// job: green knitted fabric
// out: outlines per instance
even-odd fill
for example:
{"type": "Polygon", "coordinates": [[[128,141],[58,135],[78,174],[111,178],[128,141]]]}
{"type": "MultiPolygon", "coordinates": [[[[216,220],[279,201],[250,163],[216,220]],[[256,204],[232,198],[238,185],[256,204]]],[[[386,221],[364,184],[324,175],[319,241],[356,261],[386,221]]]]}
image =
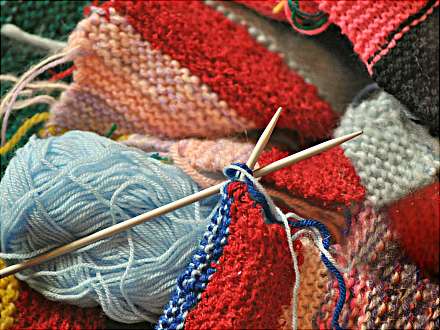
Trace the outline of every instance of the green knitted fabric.
{"type": "MultiPolygon", "coordinates": [[[[0,22],[1,25],[8,23],[14,24],[25,31],[34,34],[44,37],[60,41],[66,41],[69,34],[83,17],[83,8],[91,2],[89,1],[50,1],[46,0],[34,1],[10,1],[0,0],[1,11],[0,22]]],[[[30,68],[30,66],[42,60],[47,54],[40,50],[8,38],[1,35],[1,74],[9,73],[18,76],[30,68]]],[[[12,113],[8,124],[7,139],[9,139],[22,124],[26,119],[31,117],[36,113],[47,110],[47,105],[36,105],[23,110],[12,113]]],[[[12,151],[5,155],[0,157],[0,178],[2,177],[9,161],[16,151],[12,151]]],[[[22,139],[15,149],[15,150],[24,145],[32,134],[36,133],[41,126],[39,125],[30,130],[26,137],[22,139]]],[[[0,90],[1,98],[11,88],[12,84],[7,82],[2,82],[0,90]]],[[[63,71],[71,65],[60,66],[56,71],[63,71]]],[[[50,73],[45,75],[41,75],[41,79],[46,79],[50,77],[50,73]]]]}

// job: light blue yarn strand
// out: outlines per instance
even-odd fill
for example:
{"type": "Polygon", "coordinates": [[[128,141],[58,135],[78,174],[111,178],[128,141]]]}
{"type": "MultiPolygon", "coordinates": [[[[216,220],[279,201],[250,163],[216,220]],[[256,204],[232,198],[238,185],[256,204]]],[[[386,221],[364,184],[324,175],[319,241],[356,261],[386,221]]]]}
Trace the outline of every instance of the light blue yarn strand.
{"type": "MultiPolygon", "coordinates": [[[[196,184],[178,168],[160,162],[139,151],[122,145],[92,133],[73,131],[62,136],[41,140],[34,137],[12,159],[0,184],[0,257],[15,263],[125,220],[198,191],[196,184]]],[[[120,322],[131,323],[147,320],[153,323],[161,313],[176,283],[177,276],[183,271],[197,247],[206,228],[208,215],[215,199],[211,199],[209,205],[195,203],[135,227],[127,231],[18,274],[18,278],[26,281],[30,286],[50,299],[70,303],[84,307],[100,305],[109,317],[120,322]]]]}

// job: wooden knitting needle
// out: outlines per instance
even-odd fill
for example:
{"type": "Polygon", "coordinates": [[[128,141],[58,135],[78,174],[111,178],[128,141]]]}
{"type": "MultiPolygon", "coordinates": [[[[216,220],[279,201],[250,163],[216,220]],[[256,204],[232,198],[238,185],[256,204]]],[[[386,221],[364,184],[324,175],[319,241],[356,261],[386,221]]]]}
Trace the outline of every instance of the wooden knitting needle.
{"type": "Polygon", "coordinates": [[[268,142],[270,138],[278,120],[282,111],[283,110],[280,106],[265,129],[261,135],[250,155],[248,160],[246,164],[252,171],[258,159],[260,154],[268,142]]]}
{"type": "MultiPolygon", "coordinates": [[[[72,242],[41,255],[18,264],[12,265],[0,270],[0,278],[10,275],[23,270],[40,264],[54,258],[79,249],[93,243],[124,231],[144,222],[195,202],[202,199],[213,195],[219,192],[224,183],[221,183],[196,193],[155,209],[125,221],[99,231],[95,233],[72,242]]],[[[293,164],[339,145],[360,135],[363,131],[358,131],[317,145],[277,161],[254,171],[254,177],[257,178],[293,164]]]]}

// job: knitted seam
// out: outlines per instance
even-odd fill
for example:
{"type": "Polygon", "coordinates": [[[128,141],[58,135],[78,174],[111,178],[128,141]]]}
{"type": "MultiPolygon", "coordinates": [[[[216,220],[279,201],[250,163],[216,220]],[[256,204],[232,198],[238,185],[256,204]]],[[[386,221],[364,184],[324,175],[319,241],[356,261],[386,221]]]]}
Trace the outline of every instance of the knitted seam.
{"type": "Polygon", "coordinates": [[[223,187],[220,204],[225,206],[216,208],[206,232],[204,234],[199,247],[194,254],[186,270],[181,274],[177,280],[176,288],[172,296],[170,301],[164,310],[164,314],[159,319],[156,329],[182,329],[189,310],[195,306],[215,270],[213,266],[218,260],[222,253],[224,247],[227,242],[228,228],[231,220],[230,213],[230,207],[233,199],[229,197],[228,185],[223,187]]]}

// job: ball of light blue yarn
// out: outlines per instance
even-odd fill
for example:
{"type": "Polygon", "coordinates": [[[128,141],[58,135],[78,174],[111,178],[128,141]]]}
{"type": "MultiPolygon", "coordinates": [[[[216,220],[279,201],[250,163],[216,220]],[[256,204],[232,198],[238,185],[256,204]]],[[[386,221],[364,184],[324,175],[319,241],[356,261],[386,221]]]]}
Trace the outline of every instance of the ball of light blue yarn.
{"type": "MultiPolygon", "coordinates": [[[[198,187],[179,168],[164,164],[142,152],[122,145],[92,133],[73,131],[62,136],[42,140],[34,137],[21,149],[11,161],[0,184],[0,231],[1,257],[15,263],[69,242],[196,192],[198,187]]],[[[178,275],[184,270],[197,246],[206,227],[206,219],[213,205],[195,203],[135,227],[130,230],[22,272],[16,276],[50,299],[67,302],[84,307],[100,305],[109,317],[120,322],[131,323],[146,320],[154,322],[168,300],[178,275]]]]}

